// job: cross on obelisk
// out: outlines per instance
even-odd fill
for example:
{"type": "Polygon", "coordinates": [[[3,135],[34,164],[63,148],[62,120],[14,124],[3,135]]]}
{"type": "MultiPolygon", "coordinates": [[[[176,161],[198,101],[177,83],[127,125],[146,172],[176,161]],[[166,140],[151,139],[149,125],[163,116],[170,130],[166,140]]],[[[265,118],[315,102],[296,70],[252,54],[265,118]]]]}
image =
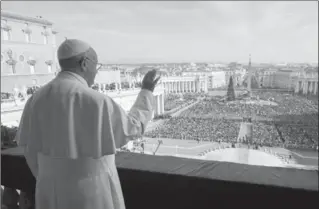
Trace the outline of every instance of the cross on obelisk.
{"type": "Polygon", "coordinates": [[[252,93],[251,82],[252,76],[251,61],[251,54],[249,54],[249,59],[248,74],[248,81],[247,85],[248,84],[247,86],[248,90],[248,94],[251,99],[252,93]]]}

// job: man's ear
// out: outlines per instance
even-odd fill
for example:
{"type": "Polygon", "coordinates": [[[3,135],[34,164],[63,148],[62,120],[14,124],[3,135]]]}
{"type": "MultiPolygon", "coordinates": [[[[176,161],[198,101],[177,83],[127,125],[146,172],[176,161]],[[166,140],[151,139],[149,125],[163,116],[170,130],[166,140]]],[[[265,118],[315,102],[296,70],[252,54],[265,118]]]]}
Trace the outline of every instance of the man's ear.
{"type": "Polygon", "coordinates": [[[85,72],[88,70],[87,64],[87,60],[83,58],[82,60],[81,58],[80,64],[82,71],[85,72]]]}

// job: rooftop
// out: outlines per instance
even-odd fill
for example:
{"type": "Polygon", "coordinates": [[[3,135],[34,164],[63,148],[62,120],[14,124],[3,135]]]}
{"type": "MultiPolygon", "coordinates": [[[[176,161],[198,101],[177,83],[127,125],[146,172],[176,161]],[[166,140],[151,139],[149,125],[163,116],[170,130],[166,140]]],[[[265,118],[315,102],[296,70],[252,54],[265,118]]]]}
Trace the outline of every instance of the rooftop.
{"type": "Polygon", "coordinates": [[[24,21],[29,22],[36,23],[48,26],[52,26],[53,24],[53,23],[47,20],[40,18],[33,17],[23,16],[19,14],[16,14],[12,12],[4,11],[2,9],[1,14],[1,19],[11,19],[20,21],[24,21]]]}

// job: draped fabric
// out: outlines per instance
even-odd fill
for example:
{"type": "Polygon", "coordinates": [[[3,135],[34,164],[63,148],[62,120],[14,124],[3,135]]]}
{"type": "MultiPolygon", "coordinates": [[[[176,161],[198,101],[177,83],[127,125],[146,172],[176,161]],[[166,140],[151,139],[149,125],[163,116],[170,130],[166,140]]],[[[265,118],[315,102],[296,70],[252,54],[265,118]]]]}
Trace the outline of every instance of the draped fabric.
{"type": "Polygon", "coordinates": [[[116,149],[121,147],[136,137],[141,136],[152,116],[154,99],[152,93],[146,90],[141,90],[136,101],[128,114],[109,97],[99,93],[89,87],[84,79],[76,74],[69,72],[61,72],[56,78],[36,92],[27,102],[24,109],[16,137],[17,143],[25,149],[25,157],[30,168],[37,181],[36,195],[37,209],[46,209],[53,208],[57,209],[70,208],[86,209],[93,208],[99,209],[116,208],[124,208],[124,203],[116,169],[114,159],[105,164],[105,160],[111,157],[116,153],[116,149]],[[57,168],[50,173],[62,172],[67,169],[72,177],[74,181],[68,181],[66,177],[56,179],[49,173],[43,173],[45,165],[57,168]],[[89,177],[79,176],[77,172],[66,168],[73,164],[86,168],[82,172],[91,173],[89,177]],[[87,193],[75,192],[85,188],[79,186],[80,182],[84,184],[86,188],[99,192],[93,197],[87,193]],[[91,170],[91,166],[85,166],[80,163],[87,161],[94,163],[99,163],[100,167],[91,170]],[[119,197],[119,203],[114,205],[112,197],[119,197]],[[113,175],[109,175],[106,168],[113,167],[113,175]],[[71,192],[73,199],[66,198],[66,191],[71,192]],[[50,160],[60,159],[62,166],[50,160]],[[95,205],[93,198],[97,198],[100,205],[95,205]],[[39,154],[46,159],[39,162],[39,154]],[[68,161],[67,166],[63,164],[63,160],[68,161]],[[110,190],[111,186],[116,188],[110,190]],[[69,201],[67,205],[65,201],[69,201]]]}

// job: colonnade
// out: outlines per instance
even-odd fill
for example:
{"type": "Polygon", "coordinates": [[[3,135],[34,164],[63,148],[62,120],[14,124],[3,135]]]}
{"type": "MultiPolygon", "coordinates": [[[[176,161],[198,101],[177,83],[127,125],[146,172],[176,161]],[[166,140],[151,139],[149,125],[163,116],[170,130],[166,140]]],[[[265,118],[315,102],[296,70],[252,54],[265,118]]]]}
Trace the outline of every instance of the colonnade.
{"type": "Polygon", "coordinates": [[[160,115],[164,114],[165,110],[164,109],[164,94],[159,94],[154,96],[155,100],[154,115],[160,115]]]}
{"type": "Polygon", "coordinates": [[[301,80],[297,80],[297,82],[295,86],[295,93],[309,94],[313,94],[314,95],[318,94],[318,80],[308,79],[299,79],[301,80]]]}
{"type": "Polygon", "coordinates": [[[193,79],[195,80],[183,80],[179,78],[176,78],[176,80],[172,79],[167,80],[163,80],[162,83],[165,90],[165,93],[178,93],[197,92],[207,92],[208,90],[207,81],[205,80],[193,79]]]}

